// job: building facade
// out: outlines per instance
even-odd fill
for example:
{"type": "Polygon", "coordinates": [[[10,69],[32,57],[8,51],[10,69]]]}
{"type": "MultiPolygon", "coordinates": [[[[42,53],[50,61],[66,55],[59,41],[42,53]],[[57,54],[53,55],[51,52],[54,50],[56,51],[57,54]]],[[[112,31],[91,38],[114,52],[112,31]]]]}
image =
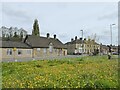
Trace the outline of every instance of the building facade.
{"type": "Polygon", "coordinates": [[[100,48],[100,53],[104,55],[107,55],[110,51],[113,55],[114,54],[118,55],[119,51],[118,53],[118,46],[112,45],[113,46],[109,45],[102,45],[101,43],[100,48]]]}
{"type": "Polygon", "coordinates": [[[54,38],[50,38],[48,33],[46,37],[35,36],[29,35],[25,38],[24,43],[28,44],[32,47],[33,51],[33,57],[41,57],[52,56],[56,56],[67,55],[67,50],[62,42],[56,38],[56,35],[54,35],[54,38]]]}
{"type": "Polygon", "coordinates": [[[1,41],[2,45],[1,49],[2,51],[2,58],[0,59],[5,60],[9,60],[7,59],[11,60],[14,60],[26,58],[32,58],[32,48],[30,47],[26,44],[22,42],[7,41],[1,41]]]}
{"type": "Polygon", "coordinates": [[[0,46],[0,50],[2,51],[2,58],[0,59],[5,60],[18,60],[31,59],[31,60],[35,58],[48,57],[64,56],[67,55],[67,50],[64,45],[60,40],[56,38],[56,35],[54,35],[54,38],[50,38],[48,33],[47,36],[48,37],[43,37],[37,36],[27,35],[25,39],[22,41],[2,41],[1,39],[0,44],[1,42],[2,46],[0,46]]]}
{"type": "Polygon", "coordinates": [[[77,40],[77,35],[75,38],[75,41],[72,37],[71,41],[66,43],[65,45],[67,49],[69,55],[70,54],[83,54],[81,53],[88,54],[93,54],[97,49],[99,52],[100,48],[100,45],[95,42],[94,40],[89,40],[91,39],[85,40],[87,39],[82,40],[82,38],[78,39],[77,40]]]}

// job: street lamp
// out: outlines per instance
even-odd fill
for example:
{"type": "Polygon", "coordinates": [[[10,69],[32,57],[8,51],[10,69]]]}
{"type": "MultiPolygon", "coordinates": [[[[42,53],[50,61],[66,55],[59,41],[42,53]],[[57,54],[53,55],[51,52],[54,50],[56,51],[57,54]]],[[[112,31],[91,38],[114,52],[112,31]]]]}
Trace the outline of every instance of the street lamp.
{"type": "Polygon", "coordinates": [[[83,30],[79,30],[82,32],[82,56],[83,54],[83,30]]]}
{"type": "Polygon", "coordinates": [[[112,26],[116,25],[114,24],[110,24],[110,28],[111,36],[111,47],[112,45],[112,26]]]}

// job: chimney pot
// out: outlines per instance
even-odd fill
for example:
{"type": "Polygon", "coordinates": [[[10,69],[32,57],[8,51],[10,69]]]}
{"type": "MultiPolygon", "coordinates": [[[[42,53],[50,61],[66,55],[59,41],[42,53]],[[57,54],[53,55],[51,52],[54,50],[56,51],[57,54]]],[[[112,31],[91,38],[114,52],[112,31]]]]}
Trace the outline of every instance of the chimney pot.
{"type": "Polygon", "coordinates": [[[79,39],[82,40],[82,38],[79,39]]]}
{"type": "Polygon", "coordinates": [[[54,39],[56,39],[56,35],[54,35],[54,39]]]}
{"type": "Polygon", "coordinates": [[[77,40],[77,36],[75,36],[75,40],[77,40]]]}
{"type": "Polygon", "coordinates": [[[73,38],[71,38],[71,43],[73,40],[73,38]]]}
{"type": "Polygon", "coordinates": [[[49,38],[50,34],[48,32],[47,34],[47,38],[49,38]]]}

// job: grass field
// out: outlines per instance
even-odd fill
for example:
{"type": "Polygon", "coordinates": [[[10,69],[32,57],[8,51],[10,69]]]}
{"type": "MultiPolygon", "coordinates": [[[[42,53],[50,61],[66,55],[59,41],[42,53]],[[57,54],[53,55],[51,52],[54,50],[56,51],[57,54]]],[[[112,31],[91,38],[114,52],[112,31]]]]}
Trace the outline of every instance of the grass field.
{"type": "Polygon", "coordinates": [[[70,59],[52,60],[42,60],[38,61],[22,62],[3,63],[2,66],[2,76],[3,74],[2,83],[3,81],[2,87],[5,88],[116,88],[118,85],[118,74],[117,70],[118,68],[117,63],[118,65],[118,60],[116,59],[109,60],[108,61],[107,56],[86,56],[88,57],[70,59]]]}

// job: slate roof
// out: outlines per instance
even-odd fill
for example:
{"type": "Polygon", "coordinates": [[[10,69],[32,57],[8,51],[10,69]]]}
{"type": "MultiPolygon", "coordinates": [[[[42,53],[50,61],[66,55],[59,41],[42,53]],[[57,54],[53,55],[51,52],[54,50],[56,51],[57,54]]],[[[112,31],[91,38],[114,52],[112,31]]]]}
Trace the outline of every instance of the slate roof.
{"type": "MultiPolygon", "coordinates": [[[[64,43],[67,44],[80,44],[81,43],[82,45],[82,40],[76,39],[78,40],[74,40],[70,42],[64,43]]],[[[83,42],[84,44],[84,41],[83,42]]]]}
{"type": "Polygon", "coordinates": [[[113,49],[118,49],[118,46],[112,46],[113,49]]]}
{"type": "Polygon", "coordinates": [[[15,37],[9,37],[9,39],[5,37],[4,39],[2,36],[2,40],[5,41],[17,41],[21,42],[23,40],[21,38],[15,37]]]}
{"type": "Polygon", "coordinates": [[[9,41],[0,41],[0,43],[1,45],[2,43],[2,47],[0,44],[0,46],[0,47],[5,48],[32,48],[30,46],[22,42],[9,41]]]}
{"type": "MultiPolygon", "coordinates": [[[[109,45],[101,45],[101,47],[105,49],[109,49],[109,46],[108,48],[109,45]]],[[[113,47],[110,46],[112,49],[118,49],[118,46],[111,46],[113,47]]]]}
{"type": "Polygon", "coordinates": [[[109,49],[110,48],[106,45],[101,45],[101,48],[105,49],[109,49]]]}
{"type": "Polygon", "coordinates": [[[57,39],[44,37],[37,36],[27,35],[27,36],[24,41],[24,42],[28,44],[32,47],[35,48],[39,47],[40,48],[48,48],[50,43],[52,43],[54,48],[65,48],[64,44],[58,39],[56,38],[57,39]]]}
{"type": "MultiPolygon", "coordinates": [[[[68,44],[82,44],[82,40],[78,39],[76,40],[74,40],[70,42],[65,43],[65,45],[68,44]]],[[[88,43],[89,45],[90,43],[100,45],[98,43],[91,41],[87,41],[83,40],[83,43],[86,44],[88,43]]]]}

